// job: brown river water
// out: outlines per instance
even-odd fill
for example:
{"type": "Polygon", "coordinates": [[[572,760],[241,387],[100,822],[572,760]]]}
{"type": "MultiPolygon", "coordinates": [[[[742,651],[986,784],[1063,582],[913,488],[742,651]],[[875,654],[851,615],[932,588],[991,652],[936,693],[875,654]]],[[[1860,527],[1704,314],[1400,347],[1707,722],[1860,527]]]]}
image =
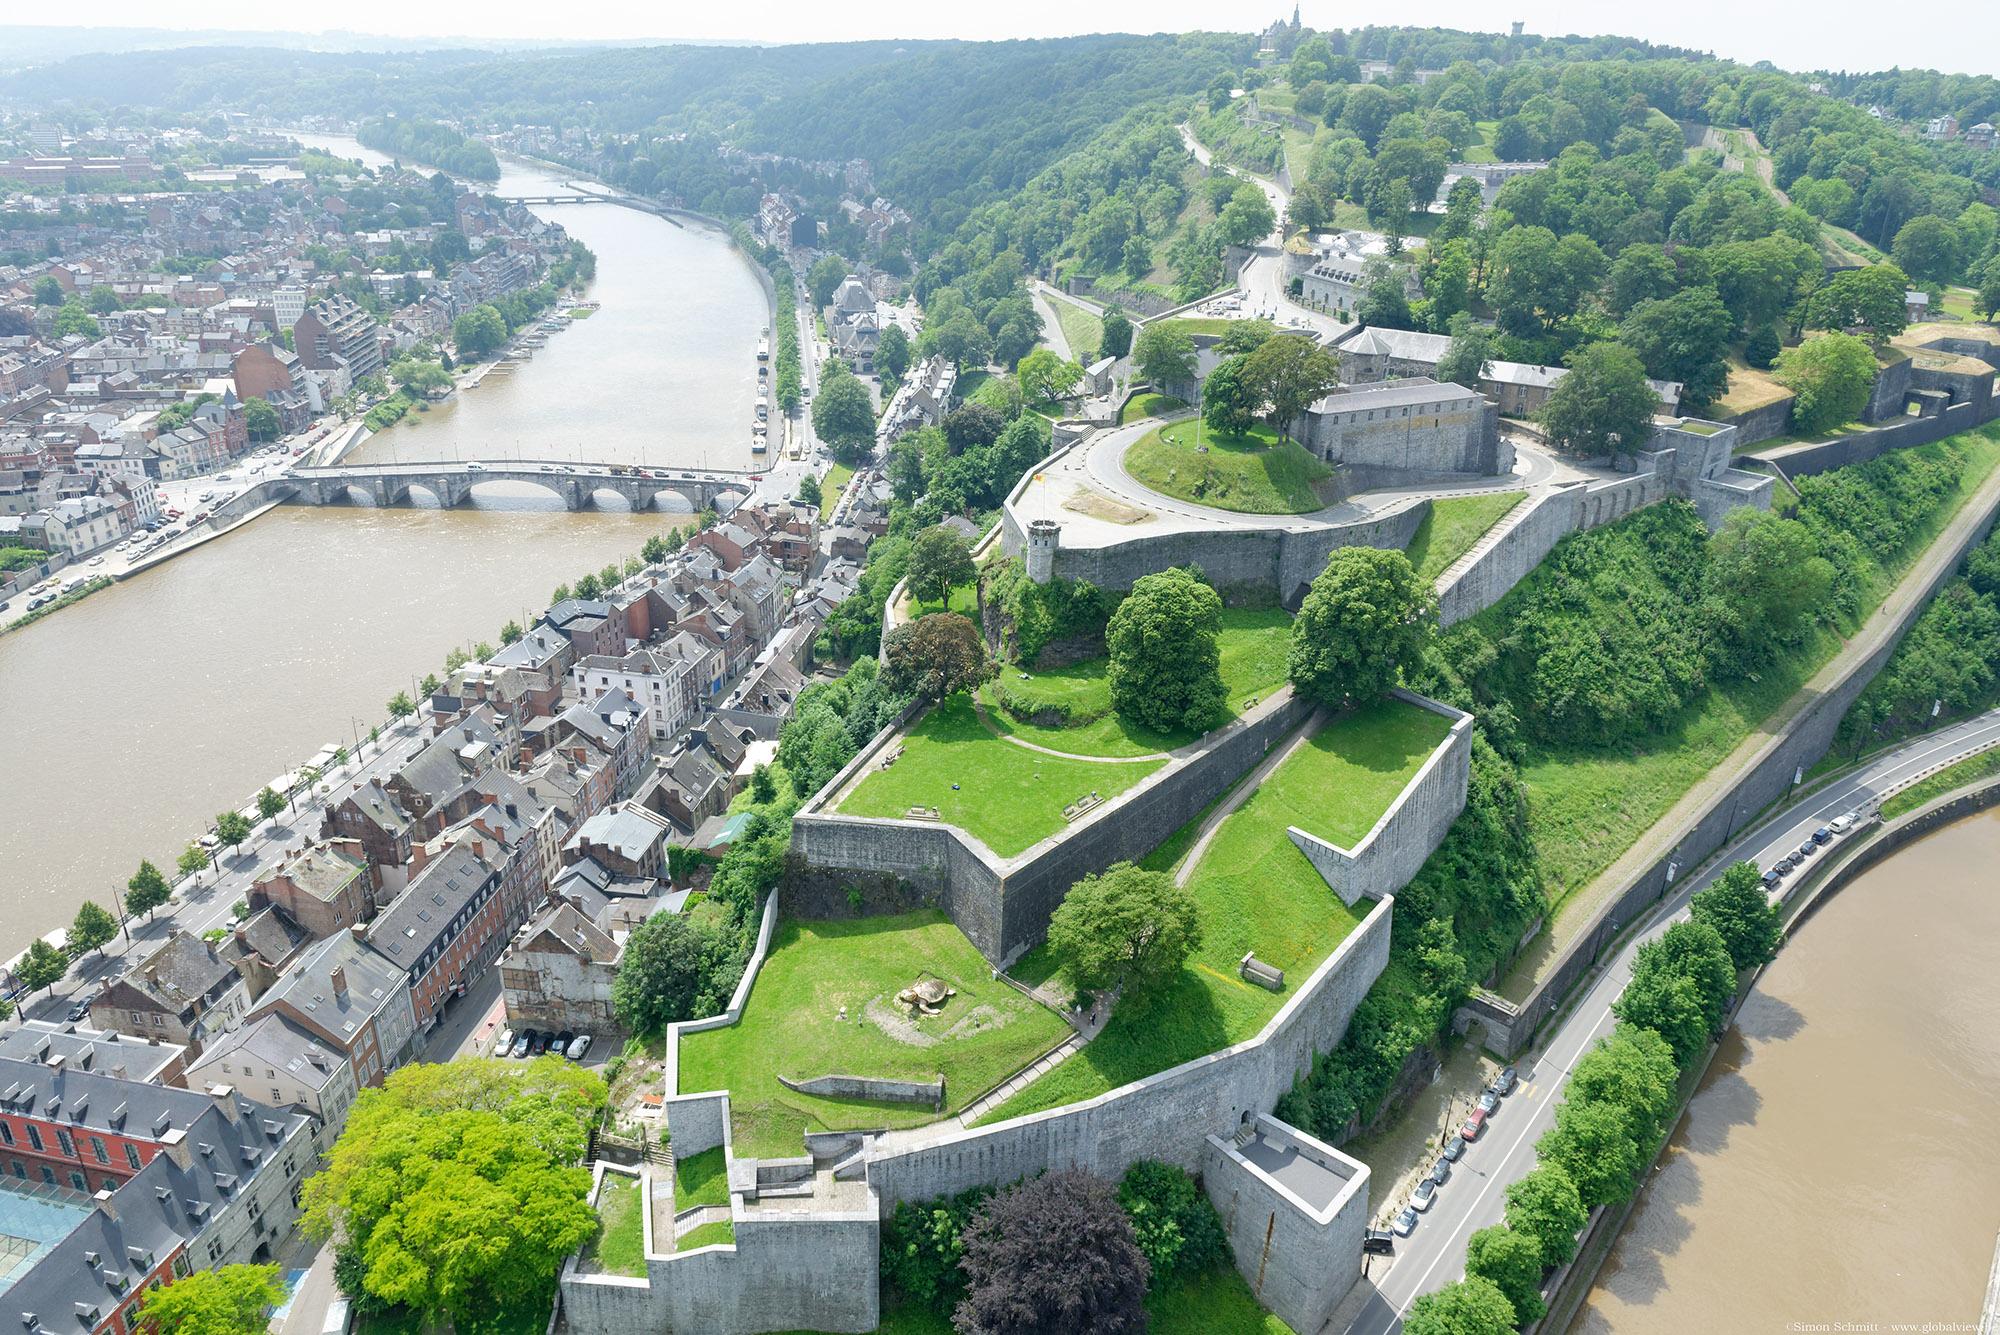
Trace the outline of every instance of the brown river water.
{"type": "Polygon", "coordinates": [[[1985,813],[1938,831],[1857,878],[1806,919],[1748,998],[1571,1331],[1621,1335],[1871,1329],[1976,1329],[2000,1223],[2000,1158],[1990,1149],[1995,1106],[2000,1094],[2000,911],[2000,813],[1985,813]]]}
{"type": "MultiPolygon", "coordinates": [[[[384,701],[442,663],[448,649],[496,638],[501,624],[544,605],[553,586],[634,554],[646,536],[686,516],[565,511],[536,487],[476,492],[475,507],[452,511],[282,506],[245,527],[0,640],[0,959],[69,920],[85,897],[110,905],[142,856],[166,866],[218,811],[243,806],[265,782],[385,717],[384,701]]],[[[747,463],[756,342],[771,313],[753,273],[721,235],[609,204],[540,208],[598,253],[597,314],[555,334],[529,361],[366,445],[359,457],[503,457],[519,453],[680,466],[741,467],[747,463]]],[[[497,191],[554,192],[560,179],[511,161],[497,191]]],[[[346,140],[329,146],[379,162],[346,140]]]]}

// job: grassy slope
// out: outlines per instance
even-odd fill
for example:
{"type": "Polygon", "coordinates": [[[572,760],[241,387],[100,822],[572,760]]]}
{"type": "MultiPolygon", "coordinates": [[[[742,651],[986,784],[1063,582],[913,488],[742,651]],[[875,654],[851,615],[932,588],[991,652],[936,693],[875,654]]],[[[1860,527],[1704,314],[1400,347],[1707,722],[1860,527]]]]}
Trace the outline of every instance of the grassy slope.
{"type": "Polygon", "coordinates": [[[820,508],[820,515],[822,522],[828,518],[854,475],[854,469],[847,464],[835,463],[822,481],[822,500],[820,508]]]}
{"type": "Polygon", "coordinates": [[[1119,420],[1120,424],[1137,421],[1150,416],[1156,416],[1183,410],[1187,407],[1185,402],[1173,396],[1150,391],[1134,395],[1121,409],[1119,420]]]}
{"type": "MultiPolygon", "coordinates": [[[[1261,1029],[1287,998],[1241,980],[1236,967],[1246,950],[1287,971],[1287,988],[1297,987],[1330,953],[1362,917],[1339,901],[1285,833],[1292,824],[1345,846],[1362,837],[1448,731],[1449,721],[1433,712],[1385,700],[1335,720],[1287,758],[1218,829],[1187,885],[1198,903],[1204,938],[1171,988],[1150,1011],[1137,1016],[1119,1009],[1097,1039],[982,1120],[993,1122],[1086,1099],[1248,1038],[1261,1029]]],[[[1052,969],[1045,949],[1030,953],[1016,975],[1046,977],[1052,969]]]]}
{"type": "Polygon", "coordinates": [[[734,1243],[733,1223],[728,1220],[716,1220],[697,1226],[677,1241],[675,1250],[685,1252],[712,1245],[734,1243]]]}
{"type": "Polygon", "coordinates": [[[1434,500],[1430,512],[1408,546],[1407,555],[1423,581],[1432,582],[1526,497],[1526,492],[1503,492],[1492,494],[1434,500]]]}
{"type": "Polygon", "coordinates": [[[1913,810],[1945,794],[2000,772],[2000,751],[1986,751],[1955,763],[1896,794],[1883,803],[1880,814],[1886,820],[1913,810]]]}
{"type": "Polygon", "coordinates": [[[1334,470],[1294,442],[1278,440],[1272,429],[1261,424],[1242,434],[1216,433],[1191,420],[1165,425],[1146,434],[1125,455],[1125,468],[1139,481],[1167,495],[1227,510],[1263,514],[1296,514],[1322,509],[1332,498],[1321,496],[1315,485],[1330,479],[1334,470]],[[1197,434],[1206,454],[1196,451],[1197,434]]]}
{"type": "Polygon", "coordinates": [[[936,807],[942,819],[974,835],[1001,857],[1012,857],[1064,827],[1063,807],[1094,791],[1107,799],[1131,787],[1164,762],[1110,764],[1053,757],[999,741],[978,719],[968,696],[960,694],[929,710],[903,738],[904,753],[889,769],[872,772],[839,806],[843,813],[900,819],[914,806],[936,807]]]}
{"type": "Polygon", "coordinates": [[[723,1148],[718,1147],[687,1157],[675,1157],[675,1213],[699,1206],[727,1204],[729,1197],[723,1148]]]}
{"type": "Polygon", "coordinates": [[[928,911],[855,921],[784,921],[738,1025],[683,1037],[680,1086],[683,1091],[730,1090],[736,1153],[756,1157],[797,1155],[803,1130],[918,1125],[934,1119],[929,1107],[810,1097],[779,1085],[777,1074],[800,1080],[834,1072],[924,1081],[945,1074],[950,1108],[958,1107],[1059,1041],[1066,1028],[1058,1016],[991,977],[991,968],[948,918],[928,911]],[[894,993],[927,976],[935,976],[958,990],[940,1015],[911,1021],[932,1044],[924,1046],[894,1038],[867,1016],[871,1001],[898,1013],[894,993]]]}
{"type": "MultiPolygon", "coordinates": [[[[1711,771],[1839,651],[1843,637],[1823,628],[1804,650],[1752,680],[1734,681],[1705,690],[1668,729],[1635,743],[1607,749],[1535,749],[1521,773],[1529,794],[1530,822],[1545,872],[1553,915],[1569,896],[1596,877],[1698,780],[1711,771]]],[[[1905,551],[1866,574],[1861,614],[1864,620],[2000,461],[2000,441],[1974,435],[1953,438],[1968,456],[1958,492],[1942,504],[1905,551]]],[[[1504,602],[1487,613],[1489,632],[1505,624],[1504,602]]]]}
{"type": "Polygon", "coordinates": [[[638,1181],[621,1174],[606,1173],[599,1196],[598,1209],[600,1220],[598,1234],[587,1247],[585,1260],[593,1260],[606,1273],[642,1278],[646,1273],[641,1226],[643,1217],[638,1181]]]}
{"type": "Polygon", "coordinates": [[[1103,338],[1103,323],[1100,317],[1083,307],[1057,297],[1047,299],[1055,312],[1065,340],[1069,347],[1071,358],[1086,364],[1095,359],[1096,350],[1101,346],[1103,338]]]}

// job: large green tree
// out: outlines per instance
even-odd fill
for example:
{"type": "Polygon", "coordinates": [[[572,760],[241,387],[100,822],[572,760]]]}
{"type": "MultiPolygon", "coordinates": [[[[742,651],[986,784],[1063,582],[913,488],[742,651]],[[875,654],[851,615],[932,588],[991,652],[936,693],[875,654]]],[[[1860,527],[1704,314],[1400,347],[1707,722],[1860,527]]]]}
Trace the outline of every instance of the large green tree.
{"type": "Polygon", "coordinates": [[[1816,616],[1837,575],[1833,564],[1820,554],[1820,542],[1804,523],[1745,506],[1730,513],[1709,543],[1709,559],[1704,570],[1705,614],[1712,621],[1719,651],[1715,657],[1745,671],[1769,660],[1777,645],[1793,643],[1816,616]]]}
{"type": "Polygon", "coordinates": [[[970,619],[956,613],[937,611],[891,629],[884,637],[882,677],[887,688],[937,701],[962,691],[973,689],[989,675],[989,661],[979,631],[970,619]]]}
{"type": "Polygon", "coordinates": [[[1466,1274],[1486,1278],[1506,1296],[1514,1312],[1516,1324],[1524,1324],[1538,1320],[1545,1314],[1546,1308],[1540,1296],[1543,1260],[1538,1243],[1534,1237],[1501,1224],[1483,1228],[1473,1233],[1467,1241],[1466,1274]]]}
{"type": "Polygon", "coordinates": [[[946,603],[953,587],[971,582],[977,575],[969,544],[962,534],[944,525],[935,525],[919,531],[911,542],[905,574],[909,588],[918,599],[946,603]]]}
{"type": "Polygon", "coordinates": [[[873,404],[868,390],[857,377],[836,364],[836,369],[823,380],[812,406],[812,419],[815,433],[831,447],[836,459],[851,466],[865,457],[874,444],[876,421],[873,404]]]}
{"type": "Polygon", "coordinates": [[[1076,361],[1063,359],[1049,348],[1037,348],[1020,360],[1016,373],[1023,391],[1029,398],[1046,403],[1056,402],[1070,394],[1082,377],[1083,369],[1076,361]]]}
{"type": "Polygon", "coordinates": [[[1737,970],[1753,969],[1774,960],[1782,938],[1782,918],[1771,902],[1755,863],[1737,862],[1725,869],[1710,886],[1694,895],[1691,902],[1691,919],[1715,929],[1737,970]]]}
{"type": "Polygon", "coordinates": [[[629,935],[613,981],[612,1004],[620,1024],[637,1035],[658,1034],[670,1022],[702,1018],[719,1012],[727,1004],[745,959],[739,939],[709,918],[686,914],[654,913],[629,935]]]}
{"type": "Polygon", "coordinates": [[[1573,1180],[1555,1163],[1542,1163],[1507,1187],[1505,1217],[1507,1224],[1516,1231],[1536,1238],[1544,1263],[1559,1266],[1575,1254],[1578,1235],[1589,1217],[1573,1180]]]}
{"type": "Polygon", "coordinates": [[[1649,376],[1683,383],[1680,405],[1685,410],[1702,411],[1720,397],[1726,387],[1727,371],[1724,355],[1733,322],[1730,312],[1712,287],[1689,287],[1663,299],[1642,301],[1632,308],[1619,327],[1619,340],[1638,354],[1649,376]]]}
{"type": "Polygon", "coordinates": [[[117,919],[106,909],[94,901],[86,900],[79,907],[66,936],[66,945],[71,955],[78,957],[104,946],[118,934],[117,919]]]}
{"type": "Polygon", "coordinates": [[[1121,1008],[1148,1011],[1180,973],[1184,960],[1201,942],[1202,928],[1193,894],[1167,873],[1144,870],[1126,861],[1074,884],[1051,918],[1048,939],[1052,953],[1062,961],[1069,978],[1081,992],[1119,992],[1121,1008]]]}
{"type": "Polygon", "coordinates": [[[36,938],[15,966],[15,974],[23,989],[32,992],[59,982],[70,970],[71,958],[63,949],[42,938],[36,938]]]}
{"type": "Polygon", "coordinates": [[[211,1270],[197,1270],[165,1287],[146,1292],[137,1313],[136,1329],[142,1335],[264,1335],[273,1309],[286,1298],[277,1265],[230,1265],[211,1270]]]}
{"type": "Polygon", "coordinates": [[[1640,1166],[1640,1150],[1633,1137],[1629,1113],[1613,1103],[1567,1099],[1558,1107],[1555,1124],[1537,1142],[1537,1153],[1542,1162],[1555,1164],[1575,1183],[1582,1203],[1588,1207],[1624,1200],[1632,1193],[1640,1166]]]}
{"type": "Polygon", "coordinates": [[[1241,434],[1251,428],[1262,405],[1260,397],[1245,375],[1246,356],[1231,357],[1217,365],[1203,383],[1201,408],[1203,419],[1211,430],[1225,434],[1241,434]]]}
{"type": "Polygon", "coordinates": [[[1575,1064],[1565,1096],[1580,1102],[1607,1102],[1624,1109],[1635,1140],[1643,1146],[1664,1131],[1675,1106],[1679,1073],[1672,1050],[1657,1032],[1630,1024],[1620,1024],[1575,1064]]]}
{"type": "Polygon", "coordinates": [[[1879,343],[1901,332],[1908,322],[1905,295],[1911,283],[1903,271],[1892,264],[1877,264],[1836,273],[1807,300],[1805,311],[1806,328],[1838,331],[1857,330],[1879,343]]]}
{"type": "Polygon", "coordinates": [[[1133,353],[1134,361],[1139,373],[1157,389],[1165,390],[1193,379],[1196,367],[1196,352],[1191,337],[1181,325],[1173,321],[1147,323],[1139,333],[1133,353]]]}
{"type": "Polygon", "coordinates": [[[1161,731],[1205,731],[1221,722],[1226,712],[1226,692],[1220,676],[1220,657],[1217,638],[1221,622],[1221,601],[1215,590],[1188,569],[1174,568],[1140,577],[1112,616],[1107,630],[1108,672],[1113,705],[1124,720],[1161,731]]]}
{"type": "Polygon", "coordinates": [[[453,323],[453,343],[457,350],[461,361],[469,359],[476,360],[487,356],[506,341],[508,331],[504,320],[491,304],[483,304],[458,317],[453,323]]]}
{"type": "Polygon", "coordinates": [[[1298,335],[1281,335],[1268,340],[1246,357],[1241,373],[1243,380],[1269,409],[1271,422],[1289,436],[1304,410],[1339,384],[1339,358],[1311,338],[1298,335]]]}
{"type": "Polygon", "coordinates": [[[1602,342],[1587,345],[1570,355],[1568,373],[1556,384],[1537,416],[1554,445],[1578,455],[1629,455],[1640,449],[1651,435],[1653,415],[1661,408],[1658,397],[1646,381],[1644,366],[1633,351],[1616,343],[1602,342]]]}
{"type": "Polygon", "coordinates": [[[1859,418],[1870,402],[1877,369],[1876,359],[1868,343],[1860,337],[1836,332],[1808,338],[1798,345],[1780,352],[1773,377],[1793,392],[1792,427],[1799,434],[1816,434],[1859,418]]]}
{"type": "Polygon", "coordinates": [[[1464,1279],[1421,1295],[1411,1305],[1402,1322],[1404,1335],[1513,1335],[1517,1325],[1514,1310],[1506,1295],[1489,1279],[1483,1276],[1469,1275],[1464,1279]]]}
{"type": "Polygon", "coordinates": [[[591,1174],[582,1164],[591,1128],[605,1105],[605,1087],[598,1075],[551,1057],[525,1066],[484,1058],[404,1066],[381,1086],[360,1092],[322,1170],[303,1185],[301,1227],[317,1242],[338,1234],[361,1256],[363,1288],[377,1300],[406,1307],[427,1323],[464,1322],[544,1301],[564,1260],[596,1232],[597,1222],[587,1199],[591,1174]]]}
{"type": "Polygon", "coordinates": [[[167,903],[171,897],[171,890],[160,869],[148,860],[142,860],[138,869],[128,882],[125,903],[126,912],[130,915],[146,914],[149,918],[157,908],[167,903]]]}
{"type": "Polygon", "coordinates": [[[1339,707],[1375,696],[1396,686],[1403,666],[1417,662],[1436,630],[1436,593],[1419,577],[1404,553],[1395,550],[1356,546],[1336,549],[1305,595],[1292,628],[1288,662],[1291,681],[1305,696],[1339,707]]]}

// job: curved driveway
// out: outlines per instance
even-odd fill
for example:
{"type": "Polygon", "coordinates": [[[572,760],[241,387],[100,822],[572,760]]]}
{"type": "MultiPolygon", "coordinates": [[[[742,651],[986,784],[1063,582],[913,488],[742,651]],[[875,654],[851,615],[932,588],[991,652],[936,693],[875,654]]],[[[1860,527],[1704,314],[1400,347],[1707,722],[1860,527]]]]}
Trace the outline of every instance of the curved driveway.
{"type": "MultiPolygon", "coordinates": [[[[1688,900],[1731,863],[1748,859],[1765,868],[1809,839],[1815,829],[1847,811],[1871,811],[1886,797],[1939,767],[2000,744],[2000,709],[1904,743],[1739,835],[1697,875],[1689,876],[1596,975],[1540,1049],[1517,1063],[1523,1083],[1502,1105],[1483,1138],[1471,1146],[1411,1237],[1399,1240],[1391,1268],[1359,1282],[1372,1290],[1344,1329],[1354,1335],[1386,1335],[1401,1328],[1402,1316],[1416,1297],[1462,1277],[1466,1240],[1478,1229],[1503,1221],[1505,1187],[1535,1167],[1534,1144],[1551,1125],[1564,1082],[1579,1059],[1614,1027],[1610,1007],[1627,982],[1637,949],[1687,914],[1688,900]]],[[[1357,1306],[1351,1295],[1342,1315],[1357,1306]]]]}

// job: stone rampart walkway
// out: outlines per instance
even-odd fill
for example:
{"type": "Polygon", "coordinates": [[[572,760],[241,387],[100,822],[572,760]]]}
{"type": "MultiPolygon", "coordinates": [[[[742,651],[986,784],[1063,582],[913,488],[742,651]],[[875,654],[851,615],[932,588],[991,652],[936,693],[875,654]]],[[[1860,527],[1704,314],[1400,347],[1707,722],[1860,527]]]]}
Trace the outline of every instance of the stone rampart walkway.
{"type": "Polygon", "coordinates": [[[971,696],[976,715],[980,721],[996,738],[1025,749],[1058,758],[1095,763],[1118,764],[1153,763],[1171,758],[1170,753],[1159,752],[1127,757],[1115,757],[1069,753],[1027,741],[1002,731],[988,715],[984,702],[975,691],[971,696]]]}

